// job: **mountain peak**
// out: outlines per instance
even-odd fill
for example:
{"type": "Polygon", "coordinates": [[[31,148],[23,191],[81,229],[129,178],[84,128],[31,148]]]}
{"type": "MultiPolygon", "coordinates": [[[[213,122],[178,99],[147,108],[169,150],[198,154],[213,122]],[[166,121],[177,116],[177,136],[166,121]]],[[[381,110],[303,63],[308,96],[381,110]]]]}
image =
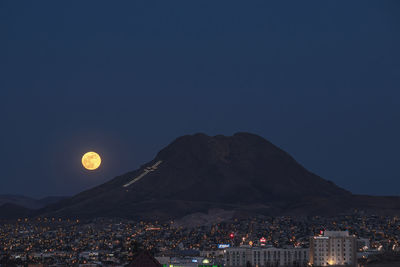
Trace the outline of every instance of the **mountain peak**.
{"type": "Polygon", "coordinates": [[[52,208],[61,214],[70,214],[91,216],[95,214],[114,216],[129,217],[133,214],[161,216],[179,215],[216,208],[231,209],[241,209],[245,207],[261,207],[270,211],[278,208],[270,205],[284,205],[281,203],[297,203],[299,199],[320,198],[343,196],[351,196],[349,192],[318,176],[308,171],[298,163],[287,153],[260,136],[249,133],[241,132],[230,136],[219,135],[210,136],[203,133],[181,136],[159,152],[154,159],[137,170],[115,178],[105,184],[84,192],[52,208]]]}

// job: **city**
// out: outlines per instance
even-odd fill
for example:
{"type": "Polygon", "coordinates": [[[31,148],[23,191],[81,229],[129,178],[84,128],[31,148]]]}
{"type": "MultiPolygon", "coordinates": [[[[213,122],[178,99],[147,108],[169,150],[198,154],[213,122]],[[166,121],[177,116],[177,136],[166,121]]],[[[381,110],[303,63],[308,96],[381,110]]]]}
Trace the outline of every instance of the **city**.
{"type": "Polygon", "coordinates": [[[163,223],[151,222],[139,222],[103,218],[85,222],[53,218],[19,219],[14,222],[2,222],[0,229],[1,264],[7,261],[9,266],[73,266],[125,266],[131,262],[135,253],[142,249],[149,251],[159,262],[168,266],[197,266],[202,264],[206,266],[244,266],[248,262],[254,266],[275,266],[253,262],[253,258],[248,256],[243,263],[229,263],[229,255],[237,251],[275,251],[283,256],[286,251],[298,251],[304,254],[301,261],[283,262],[276,260],[280,266],[305,266],[310,264],[310,241],[316,236],[323,236],[324,231],[348,231],[349,235],[356,238],[355,249],[359,263],[380,254],[391,253],[396,254],[400,249],[400,222],[398,217],[388,217],[355,215],[329,218],[315,217],[302,218],[280,217],[260,217],[249,220],[244,219],[188,228],[178,226],[173,222],[163,223]]]}

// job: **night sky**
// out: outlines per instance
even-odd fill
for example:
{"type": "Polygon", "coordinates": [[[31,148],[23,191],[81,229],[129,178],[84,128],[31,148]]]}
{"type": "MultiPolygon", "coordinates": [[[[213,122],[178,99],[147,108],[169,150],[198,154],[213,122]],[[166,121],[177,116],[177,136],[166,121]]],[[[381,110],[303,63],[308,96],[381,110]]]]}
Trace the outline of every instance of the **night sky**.
{"type": "Polygon", "coordinates": [[[158,151],[179,136],[199,132],[230,135],[241,130],[259,134],[285,150],[309,170],[355,193],[382,195],[400,195],[400,1],[275,1],[140,1],[9,1],[0,1],[0,194],[21,194],[36,197],[52,195],[71,195],[104,182],[116,176],[135,169],[153,158],[158,151]],[[94,172],[84,171],[80,162],[82,154],[90,150],[97,151],[103,158],[103,165],[94,172]]]}

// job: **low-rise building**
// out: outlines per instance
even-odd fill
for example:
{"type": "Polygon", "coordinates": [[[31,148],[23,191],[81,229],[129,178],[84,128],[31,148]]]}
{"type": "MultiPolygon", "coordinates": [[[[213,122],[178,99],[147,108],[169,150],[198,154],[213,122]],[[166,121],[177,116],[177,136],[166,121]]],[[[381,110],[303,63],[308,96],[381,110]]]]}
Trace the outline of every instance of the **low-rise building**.
{"type": "Polygon", "coordinates": [[[265,267],[274,266],[307,266],[309,257],[309,248],[279,248],[264,246],[266,247],[260,247],[242,246],[238,247],[227,248],[225,251],[225,266],[229,267],[234,266],[244,267],[249,264],[253,266],[267,266],[265,267]]]}

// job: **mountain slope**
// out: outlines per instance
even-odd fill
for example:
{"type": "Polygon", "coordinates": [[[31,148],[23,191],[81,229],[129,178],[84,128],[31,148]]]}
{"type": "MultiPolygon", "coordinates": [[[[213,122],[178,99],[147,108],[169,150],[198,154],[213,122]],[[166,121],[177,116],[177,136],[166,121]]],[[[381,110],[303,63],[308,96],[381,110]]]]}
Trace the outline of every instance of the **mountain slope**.
{"type": "MultiPolygon", "coordinates": [[[[213,137],[203,134],[187,135],[177,139],[158,153],[154,159],[137,170],[117,177],[104,184],[81,193],[73,197],[49,206],[39,212],[43,215],[78,217],[93,217],[104,216],[138,218],[174,218],[197,212],[206,212],[212,209],[232,210],[238,213],[289,214],[305,215],[310,214],[328,214],[350,212],[358,208],[373,210],[382,203],[388,204],[388,200],[364,196],[356,196],[332,183],[308,171],[298,163],[288,154],[260,136],[247,133],[238,133],[230,137],[219,135],[213,137]],[[128,187],[123,186],[136,178],[128,187]]],[[[397,204],[389,207],[390,211],[397,210],[397,204]]],[[[400,203],[397,198],[394,203],[400,203]]]]}

